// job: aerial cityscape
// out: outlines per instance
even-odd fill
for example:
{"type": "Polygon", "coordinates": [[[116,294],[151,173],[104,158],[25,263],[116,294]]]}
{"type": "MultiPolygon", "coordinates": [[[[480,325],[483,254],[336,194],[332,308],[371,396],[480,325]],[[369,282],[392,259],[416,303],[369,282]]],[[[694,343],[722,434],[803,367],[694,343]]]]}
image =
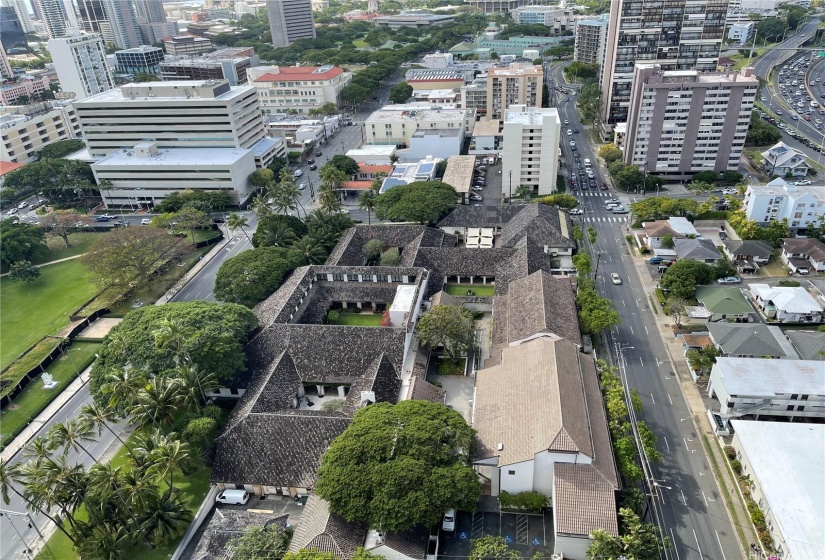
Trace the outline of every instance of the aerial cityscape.
{"type": "Polygon", "coordinates": [[[0,0],[0,560],[825,560],[825,6],[815,0],[0,0]]]}

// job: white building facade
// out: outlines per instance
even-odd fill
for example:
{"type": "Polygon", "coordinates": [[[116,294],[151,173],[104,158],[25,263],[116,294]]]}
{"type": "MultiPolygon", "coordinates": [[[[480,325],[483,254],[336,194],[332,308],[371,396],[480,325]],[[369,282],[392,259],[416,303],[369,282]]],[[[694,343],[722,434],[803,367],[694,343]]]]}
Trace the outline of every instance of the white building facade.
{"type": "Polygon", "coordinates": [[[742,45],[748,42],[754,35],[756,27],[756,22],[750,21],[748,22],[736,23],[730,26],[728,33],[728,39],[742,45]]]}
{"type": "Polygon", "coordinates": [[[37,160],[38,152],[47,145],[57,141],[71,139],[76,137],[76,129],[72,126],[76,119],[73,108],[69,104],[66,109],[57,108],[44,114],[31,117],[23,115],[10,114],[0,115],[0,160],[18,163],[24,163],[37,160]]]}
{"type": "Polygon", "coordinates": [[[314,109],[318,109],[326,103],[332,103],[338,107],[341,103],[340,93],[342,89],[351,83],[353,74],[335,66],[303,67],[256,66],[246,71],[248,83],[255,86],[262,111],[267,114],[306,113],[314,109]]]}
{"type": "Polygon", "coordinates": [[[511,106],[505,113],[503,129],[502,176],[502,189],[509,197],[521,186],[529,188],[532,192],[547,196],[555,192],[558,170],[559,144],[561,136],[561,122],[557,109],[553,108],[542,109],[529,107],[522,105],[511,106]]]}
{"type": "Polygon", "coordinates": [[[115,85],[106,58],[106,50],[102,39],[98,33],[78,36],[54,38],[48,42],[48,48],[53,60],[63,92],[74,94],[76,100],[80,100],[113,89],[115,85]]]}
{"type": "Polygon", "coordinates": [[[608,25],[608,20],[606,14],[597,19],[590,19],[577,21],[574,33],[575,38],[574,47],[574,61],[592,64],[597,64],[601,67],[604,62],[604,54],[608,25]]]}
{"type": "Polygon", "coordinates": [[[462,143],[464,137],[472,132],[475,122],[475,111],[468,109],[448,108],[422,103],[411,103],[386,106],[372,113],[365,121],[365,144],[383,145],[409,146],[413,136],[418,130],[435,131],[441,130],[448,131],[458,131],[458,137],[462,143]]]}
{"type": "Polygon", "coordinates": [[[778,178],[765,185],[749,185],[745,193],[743,204],[748,219],[756,221],[761,227],[773,221],[780,221],[786,218],[792,234],[804,230],[809,226],[818,224],[825,213],[825,186],[819,185],[797,186],[789,183],[782,179],[778,178]]]}

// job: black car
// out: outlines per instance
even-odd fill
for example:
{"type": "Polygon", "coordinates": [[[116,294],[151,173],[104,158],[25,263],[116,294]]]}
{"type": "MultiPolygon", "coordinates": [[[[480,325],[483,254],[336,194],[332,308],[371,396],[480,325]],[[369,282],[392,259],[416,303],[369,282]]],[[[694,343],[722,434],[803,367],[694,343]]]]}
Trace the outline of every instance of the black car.
{"type": "Polygon", "coordinates": [[[307,164],[314,164],[315,162],[315,160],[313,159],[309,159],[308,161],[307,159],[307,164]]]}
{"type": "Polygon", "coordinates": [[[315,152],[315,156],[318,157],[319,157],[323,155],[321,151],[319,150],[315,152]]]}
{"type": "Polygon", "coordinates": [[[313,163],[313,164],[309,166],[310,171],[311,170],[315,170],[317,169],[317,165],[313,163]]]}

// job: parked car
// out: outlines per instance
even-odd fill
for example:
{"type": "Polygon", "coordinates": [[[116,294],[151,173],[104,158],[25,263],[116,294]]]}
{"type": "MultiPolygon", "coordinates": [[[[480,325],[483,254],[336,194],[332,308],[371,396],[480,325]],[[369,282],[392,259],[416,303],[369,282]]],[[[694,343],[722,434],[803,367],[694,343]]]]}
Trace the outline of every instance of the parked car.
{"type": "Polygon", "coordinates": [[[449,509],[444,515],[442,523],[442,530],[445,531],[452,532],[455,530],[456,522],[456,513],[455,509],[449,509]]]}
{"type": "Polygon", "coordinates": [[[649,264],[653,265],[657,265],[662,263],[663,261],[664,260],[660,257],[653,257],[649,259],[649,264]]]}
{"type": "Polygon", "coordinates": [[[469,196],[469,199],[473,201],[482,201],[483,199],[480,195],[473,193],[472,192],[469,196]]]}
{"type": "Polygon", "coordinates": [[[145,218],[141,220],[141,225],[148,225],[151,223],[152,219],[150,218],[145,218]]]}
{"type": "Polygon", "coordinates": [[[569,214],[572,215],[580,215],[584,214],[584,211],[582,209],[574,208],[569,210],[569,214]]]}
{"type": "Polygon", "coordinates": [[[717,279],[717,283],[722,284],[737,284],[741,283],[741,279],[736,277],[723,277],[725,278],[721,278],[717,279]]]}
{"type": "Polygon", "coordinates": [[[101,216],[95,216],[94,219],[95,222],[108,222],[109,220],[109,218],[105,216],[99,215],[101,216]]]}
{"type": "Polygon", "coordinates": [[[247,491],[238,489],[227,489],[220,493],[216,498],[216,503],[239,505],[243,505],[247,503],[251,495],[247,491]]]}
{"type": "Polygon", "coordinates": [[[613,284],[618,285],[622,284],[622,281],[618,273],[610,273],[610,277],[613,284]]]}
{"type": "Polygon", "coordinates": [[[24,201],[19,203],[17,208],[19,209],[23,209],[27,207],[28,206],[28,202],[24,201]]]}
{"type": "Polygon", "coordinates": [[[793,182],[793,185],[798,186],[804,186],[811,185],[811,181],[807,180],[799,180],[801,181],[797,181],[793,182]]]}

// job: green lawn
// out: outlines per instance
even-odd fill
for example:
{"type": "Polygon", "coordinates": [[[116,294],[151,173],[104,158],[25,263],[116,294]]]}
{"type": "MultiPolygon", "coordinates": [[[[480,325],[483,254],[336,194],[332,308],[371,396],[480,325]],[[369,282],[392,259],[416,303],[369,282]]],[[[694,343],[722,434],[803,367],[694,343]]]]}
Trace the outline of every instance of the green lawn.
{"type": "Polygon", "coordinates": [[[34,264],[40,264],[79,255],[86,253],[91,245],[102,234],[95,232],[79,232],[74,233],[69,236],[70,247],[67,248],[64,241],[60,238],[53,238],[48,240],[47,245],[51,249],[40,258],[33,260],[34,264]]]}
{"type": "Polygon", "coordinates": [[[494,285],[488,284],[487,285],[481,284],[447,284],[444,289],[449,294],[455,296],[468,296],[468,290],[472,290],[475,296],[482,297],[490,297],[494,295],[494,285]]]}
{"type": "Polygon", "coordinates": [[[35,417],[58,395],[62,392],[73,379],[94,360],[94,356],[100,347],[101,343],[81,342],[76,342],[65,348],[68,354],[57,359],[47,368],[47,372],[51,374],[58,385],[50,390],[44,389],[40,378],[33,379],[23,391],[0,413],[0,432],[2,436],[0,448],[4,447],[35,417]]]}
{"type": "Polygon", "coordinates": [[[329,323],[336,325],[361,326],[372,326],[376,327],[380,326],[382,318],[382,314],[366,313],[340,313],[337,321],[329,323]]]}
{"type": "Polygon", "coordinates": [[[362,40],[355,40],[351,43],[357,48],[369,48],[370,46],[368,43],[362,40]]]}
{"type": "Polygon", "coordinates": [[[0,346],[0,367],[5,367],[30,346],[44,336],[54,334],[55,328],[59,330],[69,324],[69,315],[75,312],[85,302],[95,295],[97,289],[89,280],[88,272],[78,259],[41,268],[41,276],[32,283],[12,282],[6,278],[0,279],[0,338],[4,342],[0,346]]]}

